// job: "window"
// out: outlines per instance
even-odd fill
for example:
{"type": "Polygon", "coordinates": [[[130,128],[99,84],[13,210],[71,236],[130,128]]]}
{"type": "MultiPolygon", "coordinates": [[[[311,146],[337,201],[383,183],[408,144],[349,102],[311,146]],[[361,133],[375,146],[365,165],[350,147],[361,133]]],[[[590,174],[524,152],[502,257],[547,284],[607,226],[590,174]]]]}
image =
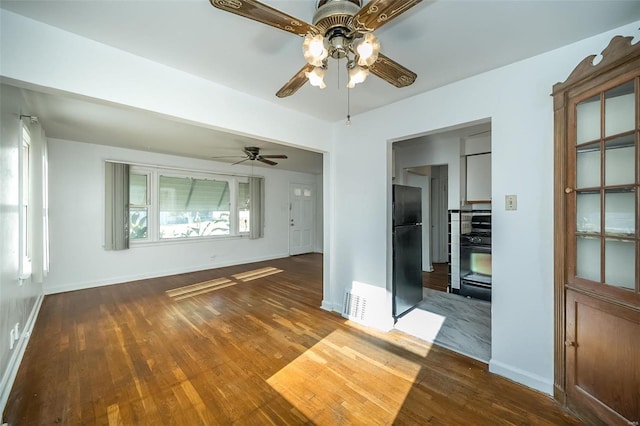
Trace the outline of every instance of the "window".
{"type": "Polygon", "coordinates": [[[139,172],[141,173],[130,173],[129,184],[129,200],[130,240],[144,240],[148,239],[148,228],[150,200],[149,193],[149,173],[139,172]]]}
{"type": "Polygon", "coordinates": [[[161,175],[159,179],[159,207],[160,239],[166,239],[226,235],[230,235],[230,199],[229,182],[225,181],[165,176],[161,175]]]}
{"type": "Polygon", "coordinates": [[[249,235],[251,231],[251,213],[250,186],[248,177],[220,175],[145,167],[132,166],[129,175],[129,234],[131,242],[152,242],[202,238],[249,235]]]}
{"type": "Polygon", "coordinates": [[[238,185],[238,233],[249,233],[250,229],[250,186],[248,182],[239,182],[238,185]]]}
{"type": "Polygon", "coordinates": [[[20,213],[19,221],[20,225],[20,243],[19,278],[22,280],[29,278],[32,271],[30,253],[31,249],[29,244],[30,232],[30,209],[29,205],[30,197],[30,151],[31,137],[27,128],[23,125],[22,130],[22,146],[20,152],[20,213]]]}

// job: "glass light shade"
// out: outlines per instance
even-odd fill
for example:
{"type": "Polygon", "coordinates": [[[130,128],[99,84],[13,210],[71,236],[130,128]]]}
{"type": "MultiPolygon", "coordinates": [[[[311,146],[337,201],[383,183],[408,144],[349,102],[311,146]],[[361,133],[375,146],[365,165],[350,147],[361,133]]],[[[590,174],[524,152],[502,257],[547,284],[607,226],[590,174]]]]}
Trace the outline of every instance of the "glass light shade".
{"type": "Polygon", "coordinates": [[[369,70],[362,67],[356,64],[354,67],[348,70],[349,77],[349,81],[347,85],[348,88],[354,88],[356,84],[364,82],[369,74],[369,70]]]}
{"type": "Polygon", "coordinates": [[[305,59],[308,63],[317,67],[321,66],[323,61],[328,57],[328,51],[324,44],[324,40],[323,36],[319,34],[314,36],[308,35],[305,36],[303,44],[303,54],[305,59]]]}
{"type": "Polygon", "coordinates": [[[362,41],[357,45],[356,50],[359,56],[358,59],[358,65],[363,66],[369,66],[373,64],[377,60],[380,47],[376,37],[371,33],[367,33],[362,41]]]}
{"type": "Polygon", "coordinates": [[[326,72],[326,69],[320,67],[316,67],[310,72],[305,72],[305,76],[307,77],[309,81],[312,86],[318,87],[323,90],[326,86],[323,79],[326,72]]]}

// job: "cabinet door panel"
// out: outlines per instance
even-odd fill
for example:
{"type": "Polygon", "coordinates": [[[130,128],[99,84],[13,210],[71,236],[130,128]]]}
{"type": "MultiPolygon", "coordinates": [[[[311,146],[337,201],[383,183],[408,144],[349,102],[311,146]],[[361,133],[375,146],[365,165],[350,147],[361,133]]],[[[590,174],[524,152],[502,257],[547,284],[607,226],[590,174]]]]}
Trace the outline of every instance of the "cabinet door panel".
{"type": "Polygon", "coordinates": [[[604,302],[595,298],[569,290],[567,294],[567,342],[569,348],[567,352],[567,392],[572,404],[589,407],[609,424],[627,424],[640,418],[640,311],[604,302]]]}
{"type": "Polygon", "coordinates": [[[491,200],[491,153],[485,153],[487,154],[471,155],[466,157],[467,167],[467,202],[476,202],[481,201],[486,202],[491,200]]]}

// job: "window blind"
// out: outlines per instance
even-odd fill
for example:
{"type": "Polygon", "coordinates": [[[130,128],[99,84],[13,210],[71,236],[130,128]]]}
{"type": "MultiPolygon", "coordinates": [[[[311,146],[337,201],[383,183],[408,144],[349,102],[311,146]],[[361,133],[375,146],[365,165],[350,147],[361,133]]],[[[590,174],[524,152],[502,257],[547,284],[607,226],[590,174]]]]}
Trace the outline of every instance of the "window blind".
{"type": "Polygon", "coordinates": [[[256,239],[264,237],[264,210],[263,206],[264,202],[264,179],[257,177],[250,177],[249,180],[250,206],[250,239],[256,239]]]}
{"type": "Polygon", "coordinates": [[[129,165],[121,163],[105,162],[105,250],[124,250],[129,248],[129,165]]]}

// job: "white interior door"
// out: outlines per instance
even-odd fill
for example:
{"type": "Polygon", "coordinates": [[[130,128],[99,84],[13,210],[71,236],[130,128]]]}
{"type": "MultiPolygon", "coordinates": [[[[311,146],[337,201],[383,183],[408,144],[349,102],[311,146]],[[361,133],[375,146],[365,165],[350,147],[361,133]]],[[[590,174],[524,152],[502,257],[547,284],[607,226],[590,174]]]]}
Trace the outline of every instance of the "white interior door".
{"type": "Polygon", "coordinates": [[[409,186],[420,187],[422,196],[422,264],[422,271],[429,272],[433,271],[430,245],[432,230],[430,212],[431,187],[430,182],[430,176],[421,175],[409,172],[407,174],[407,183],[409,186]]]}
{"type": "Polygon", "coordinates": [[[448,218],[447,210],[448,206],[448,179],[447,175],[448,171],[448,166],[433,166],[432,169],[437,177],[432,177],[431,184],[431,201],[432,245],[431,250],[432,256],[431,258],[433,263],[446,263],[448,259],[448,241],[447,232],[448,228],[447,224],[448,218]]]}
{"type": "Polygon", "coordinates": [[[300,184],[292,183],[290,186],[290,215],[289,219],[290,225],[289,239],[290,255],[308,253],[313,251],[314,234],[315,194],[315,190],[314,185],[308,184],[300,184]]]}

